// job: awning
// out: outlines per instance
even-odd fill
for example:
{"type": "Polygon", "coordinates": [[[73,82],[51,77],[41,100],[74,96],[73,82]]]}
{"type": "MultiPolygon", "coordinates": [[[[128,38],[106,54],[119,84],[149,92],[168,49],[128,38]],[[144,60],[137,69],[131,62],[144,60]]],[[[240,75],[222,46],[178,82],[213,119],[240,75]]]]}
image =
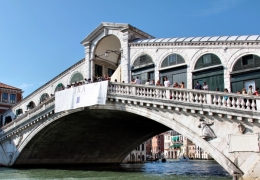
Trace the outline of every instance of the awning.
{"type": "Polygon", "coordinates": [[[172,139],[172,141],[179,141],[179,136],[174,136],[172,139]]]}
{"type": "Polygon", "coordinates": [[[175,143],[177,144],[173,144],[173,145],[169,147],[172,148],[178,148],[182,146],[184,144],[179,143],[175,143]]]}
{"type": "Polygon", "coordinates": [[[56,86],[55,91],[55,92],[58,91],[60,91],[64,89],[64,87],[62,83],[60,83],[56,86]]]}

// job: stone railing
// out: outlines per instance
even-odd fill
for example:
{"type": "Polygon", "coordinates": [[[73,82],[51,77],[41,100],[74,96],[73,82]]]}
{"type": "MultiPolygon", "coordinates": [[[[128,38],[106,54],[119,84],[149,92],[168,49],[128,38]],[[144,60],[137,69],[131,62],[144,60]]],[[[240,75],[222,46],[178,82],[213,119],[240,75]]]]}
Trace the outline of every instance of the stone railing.
{"type": "MultiPolygon", "coordinates": [[[[243,95],[239,94],[218,92],[214,91],[209,91],[188,89],[174,88],[167,88],[159,86],[141,85],[137,85],[122,83],[109,83],[108,88],[108,95],[129,96],[136,98],[134,99],[143,98],[165,100],[171,101],[178,105],[178,102],[191,103],[195,105],[202,104],[216,106],[215,108],[222,107],[247,111],[260,111],[260,97],[256,96],[243,95]]],[[[2,131],[6,132],[12,128],[21,124],[33,117],[38,115],[50,107],[55,105],[55,97],[52,97],[43,103],[39,105],[27,112],[18,117],[14,120],[8,124],[2,127],[2,131]]]]}
{"type": "Polygon", "coordinates": [[[32,109],[25,113],[17,117],[16,119],[2,127],[2,132],[5,132],[23,123],[29,119],[34,117],[35,116],[36,116],[47,109],[52,106],[54,106],[55,102],[55,98],[53,97],[52,97],[41,104],[32,109]]]}
{"type": "Polygon", "coordinates": [[[256,96],[245,95],[232,93],[227,93],[214,91],[196,90],[192,89],[172,88],[167,88],[159,86],[141,85],[126,84],[116,83],[110,83],[108,89],[108,94],[121,95],[126,95],[135,96],[136,98],[141,97],[156,99],[169,100],[176,102],[184,102],[196,104],[201,104],[214,105],[219,107],[223,107],[227,108],[227,107],[245,110],[260,111],[260,97],[256,96]]]}
{"type": "MultiPolygon", "coordinates": [[[[42,90],[50,86],[51,86],[52,83],[60,78],[61,78],[67,74],[74,69],[78,67],[84,63],[85,62],[85,58],[81,60],[76,63],[61,73],[52,79],[48,82],[43,85],[37,89],[32,93],[20,101],[15,104],[12,108],[16,108],[20,106],[31,98],[35,95],[39,94],[42,90]]],[[[4,116],[12,111],[12,109],[10,109],[8,110],[4,113],[4,116]]]]}

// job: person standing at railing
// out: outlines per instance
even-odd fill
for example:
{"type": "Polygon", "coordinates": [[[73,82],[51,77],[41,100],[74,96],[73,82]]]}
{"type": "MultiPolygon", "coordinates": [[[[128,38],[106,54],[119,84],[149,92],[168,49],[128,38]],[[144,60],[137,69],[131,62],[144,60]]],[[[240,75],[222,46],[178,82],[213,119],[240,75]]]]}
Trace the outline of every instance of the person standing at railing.
{"type": "Polygon", "coordinates": [[[161,85],[160,80],[157,80],[156,85],[157,86],[162,86],[162,83],[161,85]]]}
{"type": "Polygon", "coordinates": [[[176,81],[173,85],[173,88],[179,88],[180,87],[176,81]]]}
{"type": "Polygon", "coordinates": [[[202,89],[205,90],[209,90],[209,88],[206,82],[204,82],[203,85],[202,89]]]}
{"type": "Polygon", "coordinates": [[[246,89],[247,88],[243,88],[242,90],[242,94],[247,94],[246,89]]]}
{"type": "Polygon", "coordinates": [[[136,77],[135,82],[135,84],[141,84],[141,82],[139,78],[140,77],[136,77]]]}
{"type": "Polygon", "coordinates": [[[150,85],[150,82],[148,78],[145,84],[146,85],[150,85]]]}
{"type": "Polygon", "coordinates": [[[252,95],[253,93],[252,89],[252,85],[250,85],[248,90],[247,93],[248,95],[252,95]]]}
{"type": "Polygon", "coordinates": [[[167,77],[164,77],[164,86],[166,87],[170,87],[170,82],[167,77]]]}
{"type": "MultiPolygon", "coordinates": [[[[224,98],[227,102],[228,99],[228,96],[224,96],[224,98]]],[[[226,93],[228,93],[228,89],[225,88],[224,91],[226,93]]]]}
{"type": "Polygon", "coordinates": [[[150,84],[150,85],[154,86],[155,84],[155,80],[153,79],[150,84]]]}
{"type": "Polygon", "coordinates": [[[201,83],[200,85],[199,81],[197,81],[195,86],[194,89],[201,90],[202,88],[201,83]]]}
{"type": "Polygon", "coordinates": [[[253,94],[253,95],[258,96],[259,96],[259,88],[257,87],[254,93],[253,94]]]}
{"type": "Polygon", "coordinates": [[[184,82],[181,82],[180,87],[181,88],[185,88],[184,82]]]}

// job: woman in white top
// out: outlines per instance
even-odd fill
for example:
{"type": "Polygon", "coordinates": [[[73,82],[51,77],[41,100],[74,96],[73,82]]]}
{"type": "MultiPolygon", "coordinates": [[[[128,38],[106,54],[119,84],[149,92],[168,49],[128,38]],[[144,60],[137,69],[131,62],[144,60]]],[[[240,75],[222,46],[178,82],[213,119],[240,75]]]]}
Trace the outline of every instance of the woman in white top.
{"type": "Polygon", "coordinates": [[[165,82],[164,80],[164,86],[166,87],[170,87],[170,82],[167,77],[164,78],[165,82]]]}

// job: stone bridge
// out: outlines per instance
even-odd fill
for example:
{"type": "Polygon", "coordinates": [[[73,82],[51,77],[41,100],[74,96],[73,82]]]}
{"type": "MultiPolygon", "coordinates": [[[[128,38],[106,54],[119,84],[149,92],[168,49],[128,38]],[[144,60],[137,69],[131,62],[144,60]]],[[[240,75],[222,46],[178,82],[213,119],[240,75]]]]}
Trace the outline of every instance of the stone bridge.
{"type": "Polygon", "coordinates": [[[241,95],[237,94],[198,90],[127,84],[117,83],[109,83],[106,105],[97,105],[55,113],[55,97],[51,98],[27,112],[2,128],[0,135],[0,163],[5,166],[33,165],[46,164],[67,164],[120,163],[136,146],[155,135],[168,130],[173,129],[184,135],[210,154],[216,161],[232,175],[247,179],[258,179],[260,172],[259,136],[260,128],[260,98],[255,96],[241,95]],[[205,135],[203,131],[199,126],[203,122],[212,131],[215,137],[205,135]]]}

